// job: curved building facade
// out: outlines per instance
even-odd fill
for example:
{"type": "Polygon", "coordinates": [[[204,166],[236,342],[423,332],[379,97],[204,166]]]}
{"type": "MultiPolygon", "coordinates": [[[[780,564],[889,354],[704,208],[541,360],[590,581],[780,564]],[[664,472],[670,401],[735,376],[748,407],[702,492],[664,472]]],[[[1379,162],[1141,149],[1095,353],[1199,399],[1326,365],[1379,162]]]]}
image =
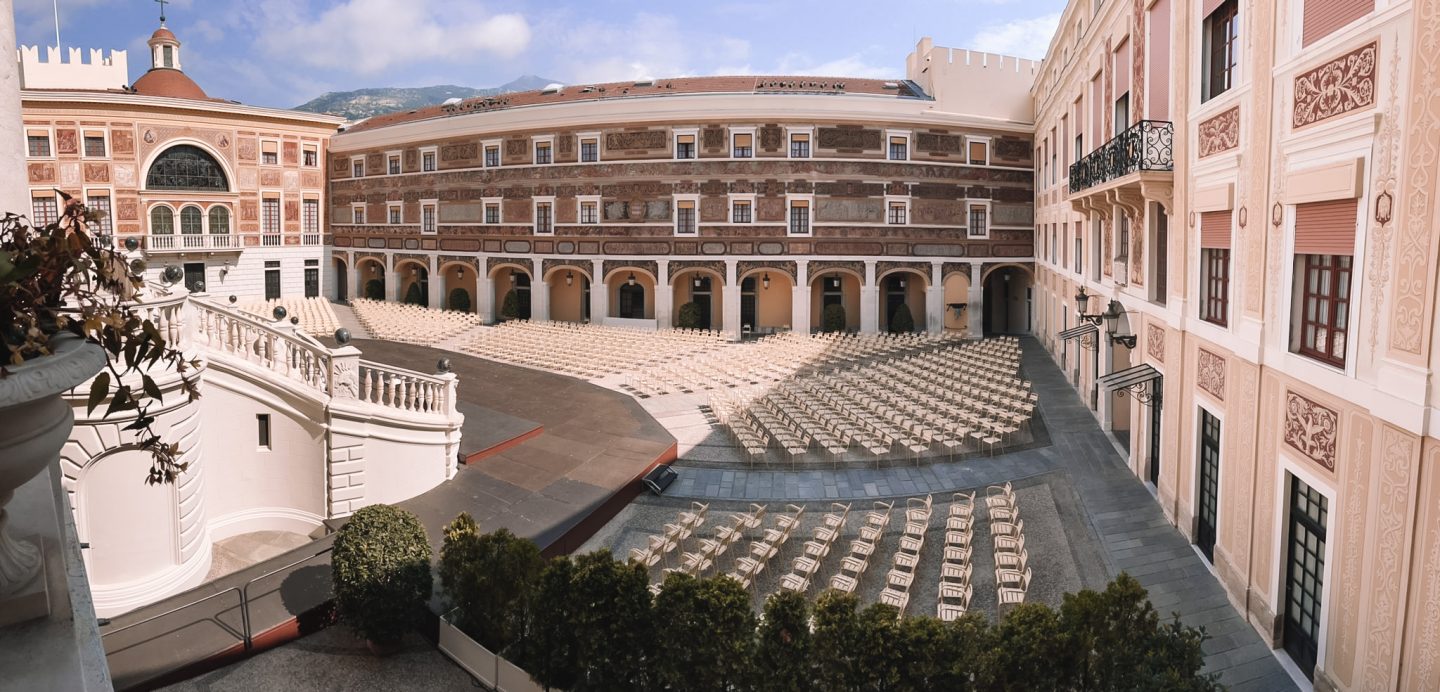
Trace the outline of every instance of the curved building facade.
{"type": "Polygon", "coordinates": [[[1032,248],[1032,170],[1028,91],[1034,66],[1029,61],[933,47],[926,41],[911,55],[905,80],[792,77],[699,77],[569,86],[463,101],[367,120],[332,138],[328,171],[332,254],[326,289],[337,299],[368,296],[478,312],[488,321],[513,317],[661,328],[675,326],[681,305],[694,302],[699,324],[733,335],[820,328],[826,306],[841,305],[847,330],[886,331],[903,304],[920,331],[1028,331],[1032,248]]]}

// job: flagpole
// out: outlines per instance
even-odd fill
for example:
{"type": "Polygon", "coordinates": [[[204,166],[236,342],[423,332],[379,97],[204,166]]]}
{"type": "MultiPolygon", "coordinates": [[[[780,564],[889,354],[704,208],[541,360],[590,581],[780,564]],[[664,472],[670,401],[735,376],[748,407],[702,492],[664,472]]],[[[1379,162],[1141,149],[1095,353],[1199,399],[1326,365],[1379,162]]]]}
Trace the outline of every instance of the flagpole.
{"type": "Polygon", "coordinates": [[[58,11],[58,0],[53,0],[55,24],[56,40],[56,47],[57,53],[60,49],[60,27],[58,11]]]}

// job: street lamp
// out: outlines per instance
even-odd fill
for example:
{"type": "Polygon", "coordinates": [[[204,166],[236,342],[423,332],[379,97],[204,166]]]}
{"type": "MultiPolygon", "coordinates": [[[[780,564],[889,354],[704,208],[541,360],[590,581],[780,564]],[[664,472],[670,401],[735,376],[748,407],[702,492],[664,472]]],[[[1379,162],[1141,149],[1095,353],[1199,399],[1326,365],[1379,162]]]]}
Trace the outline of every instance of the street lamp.
{"type": "Polygon", "coordinates": [[[1100,315],[1105,323],[1107,334],[1112,345],[1117,344],[1133,349],[1138,341],[1135,334],[1117,334],[1119,317],[1125,313],[1123,306],[1116,300],[1111,299],[1105,312],[1100,315]]]}

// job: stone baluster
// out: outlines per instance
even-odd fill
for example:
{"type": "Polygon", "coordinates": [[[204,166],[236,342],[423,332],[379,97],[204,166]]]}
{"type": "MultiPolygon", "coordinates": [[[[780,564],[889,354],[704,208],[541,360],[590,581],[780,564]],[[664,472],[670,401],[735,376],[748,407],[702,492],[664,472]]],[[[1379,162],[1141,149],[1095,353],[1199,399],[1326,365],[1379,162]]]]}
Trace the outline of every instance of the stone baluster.
{"type": "Polygon", "coordinates": [[[358,395],[360,400],[365,401],[369,401],[369,397],[371,389],[370,382],[370,370],[362,367],[359,371],[359,382],[358,395]]]}
{"type": "Polygon", "coordinates": [[[384,378],[384,396],[381,402],[387,405],[394,406],[396,401],[396,379],[393,375],[384,378]]]}

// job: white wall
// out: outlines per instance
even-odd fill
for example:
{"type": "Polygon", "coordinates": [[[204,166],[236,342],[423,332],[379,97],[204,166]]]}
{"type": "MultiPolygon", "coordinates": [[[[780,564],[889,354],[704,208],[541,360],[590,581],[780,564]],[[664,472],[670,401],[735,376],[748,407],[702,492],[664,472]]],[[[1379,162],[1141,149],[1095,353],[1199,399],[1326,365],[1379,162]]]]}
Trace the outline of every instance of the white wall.
{"type": "Polygon", "coordinates": [[[326,274],[334,272],[325,268],[325,248],[321,246],[249,248],[237,253],[154,253],[147,257],[147,279],[159,283],[165,267],[171,265],[182,266],[187,263],[202,262],[206,264],[206,293],[223,300],[232,294],[240,298],[265,298],[265,261],[280,261],[282,297],[303,296],[305,260],[319,261],[321,296],[325,296],[326,274]],[[228,258],[230,265],[228,271],[221,272],[228,258]]]}

